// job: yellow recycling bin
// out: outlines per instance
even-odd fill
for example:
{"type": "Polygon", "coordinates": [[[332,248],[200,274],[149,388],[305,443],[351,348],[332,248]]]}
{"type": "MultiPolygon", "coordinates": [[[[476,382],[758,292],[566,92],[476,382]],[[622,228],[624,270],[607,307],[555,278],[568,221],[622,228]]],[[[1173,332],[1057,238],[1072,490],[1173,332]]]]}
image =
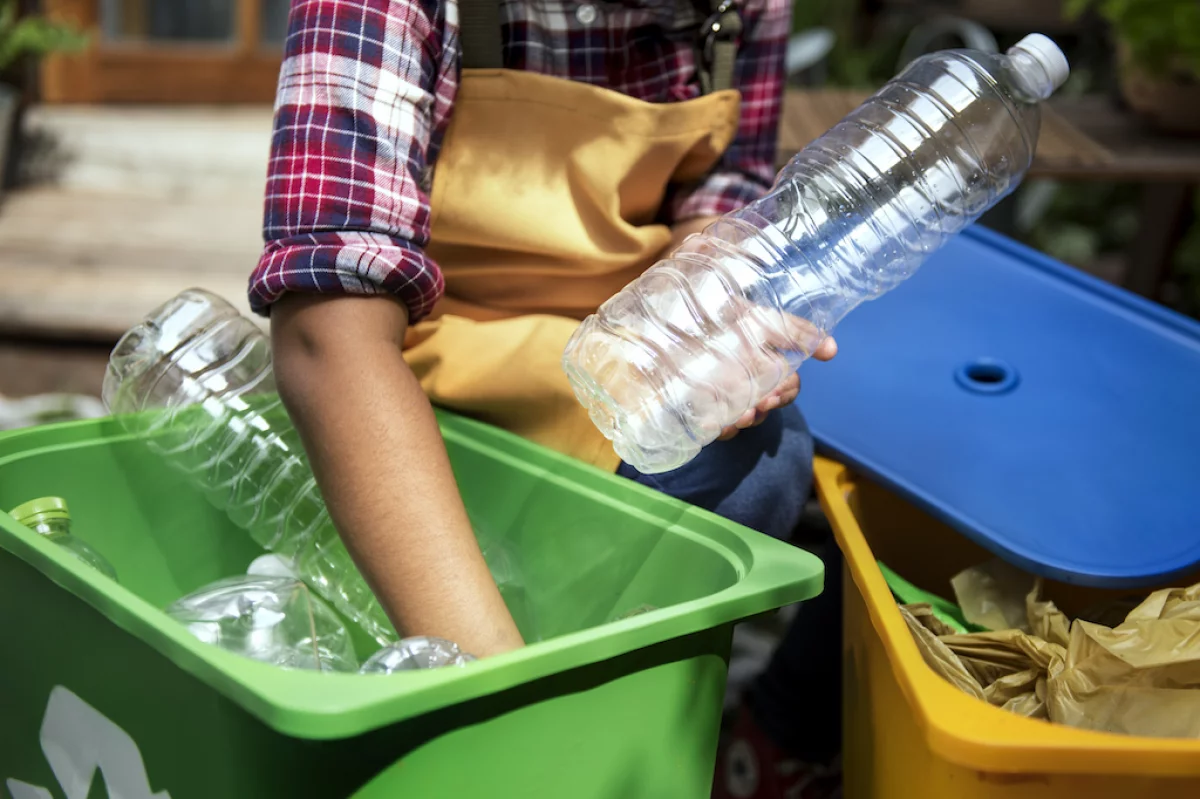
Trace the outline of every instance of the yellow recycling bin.
{"type": "MultiPolygon", "coordinates": [[[[993,557],[982,548],[893,495],[831,460],[817,459],[816,487],[845,557],[844,664],[844,766],[846,799],[1165,799],[1200,797],[1200,740],[1135,737],[1082,730],[1015,715],[960,692],[926,666],[876,561],[881,561],[912,582],[927,588],[946,585],[954,573],[993,557]]],[[[1046,593],[1069,614],[1113,593],[1047,582],[1046,593]]]]}

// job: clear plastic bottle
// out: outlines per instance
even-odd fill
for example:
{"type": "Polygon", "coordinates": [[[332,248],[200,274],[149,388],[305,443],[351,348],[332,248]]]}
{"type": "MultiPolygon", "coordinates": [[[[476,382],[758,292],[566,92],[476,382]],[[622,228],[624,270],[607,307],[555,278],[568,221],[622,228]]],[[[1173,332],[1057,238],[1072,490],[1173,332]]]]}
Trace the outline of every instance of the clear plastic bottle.
{"type": "Polygon", "coordinates": [[[863,301],[878,297],[911,275],[930,254],[1015,188],[1031,164],[1039,129],[1039,105],[1068,77],[1067,59],[1050,39],[1033,33],[1003,55],[963,50],[938,52],[917,59],[855,111],[793,158],[766,197],[718,220],[630,284],[584,321],[567,346],[562,362],[578,397],[621,458],[644,473],[660,473],[683,465],[800,366],[843,317],[863,301]]]}
{"type": "Polygon", "coordinates": [[[239,655],[281,667],[343,672],[357,672],[358,663],[348,631],[336,614],[302,582],[293,578],[250,575],[228,578],[208,585],[176,601],[165,609],[166,614],[183,625],[198,639],[239,655]]]}
{"type": "Polygon", "coordinates": [[[17,522],[29,528],[68,551],[74,557],[115,581],[117,577],[116,571],[108,561],[88,544],[73,534],[71,528],[72,522],[68,506],[64,499],[57,497],[44,497],[29,501],[13,509],[10,514],[17,522]]]}
{"type": "Polygon", "coordinates": [[[457,644],[442,638],[419,636],[404,639],[374,653],[362,666],[359,673],[368,674],[390,674],[403,671],[421,670],[446,667],[463,667],[477,659],[473,656],[461,651],[457,644]]]}
{"type": "Polygon", "coordinates": [[[396,632],[347,552],[330,519],[298,435],[274,388],[268,336],[226,301],[204,290],[187,290],[150,313],[146,319],[123,336],[111,355],[102,390],[104,404],[170,464],[181,470],[260,545],[292,562],[301,578],[346,617],[355,622],[383,646],[398,640],[396,632]]]}

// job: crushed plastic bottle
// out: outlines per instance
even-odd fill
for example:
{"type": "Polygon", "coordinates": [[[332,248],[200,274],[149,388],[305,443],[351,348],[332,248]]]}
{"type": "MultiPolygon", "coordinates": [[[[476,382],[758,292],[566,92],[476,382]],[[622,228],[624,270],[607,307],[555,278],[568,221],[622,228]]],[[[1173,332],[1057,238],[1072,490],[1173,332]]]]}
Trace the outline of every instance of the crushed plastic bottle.
{"type": "Polygon", "coordinates": [[[276,554],[270,553],[256,558],[247,567],[246,574],[254,576],[298,578],[294,564],[276,554]]]}
{"type": "Polygon", "coordinates": [[[855,111],[792,159],[767,196],[711,224],[604,304],[580,326],[566,347],[562,363],[581,403],[623,460],[644,473],[659,473],[682,466],[799,367],[851,309],[881,295],[911,275],[928,256],[1016,187],[1032,162],[1040,121],[1039,105],[1068,78],[1067,59],[1050,39],[1033,33],[1003,55],[965,50],[945,51],[918,58],[855,111]]]}
{"type": "Polygon", "coordinates": [[[348,631],[335,612],[302,582],[290,578],[249,575],[227,578],[208,585],[172,603],[164,612],[182,624],[198,639],[239,655],[281,667],[324,671],[355,672],[359,665],[348,631]]]}
{"type": "Polygon", "coordinates": [[[416,636],[404,639],[378,651],[365,662],[359,672],[365,674],[390,674],[396,672],[438,668],[450,666],[460,667],[476,660],[474,656],[462,652],[456,644],[441,638],[416,636]]]}
{"type": "Polygon", "coordinates": [[[208,291],[191,289],[166,302],[120,339],[111,356],[101,392],[106,406],[132,432],[138,433],[169,463],[182,471],[261,546],[291,562],[301,578],[350,620],[356,622],[382,646],[398,639],[398,635],[349,555],[329,517],[298,434],[275,391],[268,336],[224,300],[208,291]]]}
{"type": "Polygon", "coordinates": [[[92,547],[72,533],[72,521],[66,501],[58,497],[44,497],[29,501],[13,509],[10,514],[17,522],[31,529],[64,549],[76,558],[113,580],[117,581],[117,574],[112,565],[92,547]]]}

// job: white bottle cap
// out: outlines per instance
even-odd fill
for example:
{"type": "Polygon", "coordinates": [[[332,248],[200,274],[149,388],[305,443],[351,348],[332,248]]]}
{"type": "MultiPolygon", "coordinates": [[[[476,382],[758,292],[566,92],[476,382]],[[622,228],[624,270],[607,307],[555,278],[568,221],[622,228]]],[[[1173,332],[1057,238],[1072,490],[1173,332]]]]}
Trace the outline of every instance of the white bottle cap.
{"type": "Polygon", "coordinates": [[[276,554],[267,554],[254,559],[247,570],[247,574],[253,576],[281,577],[296,578],[296,571],[294,565],[288,560],[276,554]]]}
{"type": "Polygon", "coordinates": [[[1045,70],[1055,89],[1062,87],[1069,75],[1069,64],[1061,49],[1048,37],[1042,34],[1034,33],[1026,36],[1017,43],[1012,49],[1021,51],[1033,57],[1045,70]]]}

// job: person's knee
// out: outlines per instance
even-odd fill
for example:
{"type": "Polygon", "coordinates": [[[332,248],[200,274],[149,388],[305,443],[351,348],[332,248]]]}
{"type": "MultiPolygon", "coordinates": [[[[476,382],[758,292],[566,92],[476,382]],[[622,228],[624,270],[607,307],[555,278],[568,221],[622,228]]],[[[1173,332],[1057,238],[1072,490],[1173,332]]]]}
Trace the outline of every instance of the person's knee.
{"type": "Polygon", "coordinates": [[[742,482],[715,511],[746,526],[777,538],[789,538],[801,519],[805,504],[811,492],[813,447],[812,437],[798,409],[791,405],[779,412],[778,429],[769,445],[762,448],[760,456],[742,482]]]}
{"type": "Polygon", "coordinates": [[[693,461],[674,471],[657,475],[642,475],[623,464],[619,473],[748,527],[778,538],[789,538],[801,517],[812,483],[813,442],[803,416],[794,405],[773,412],[760,426],[743,431],[731,440],[711,444],[693,461]]]}
{"type": "Polygon", "coordinates": [[[779,449],[773,458],[772,478],[793,485],[798,481],[802,485],[805,500],[811,490],[814,452],[814,443],[811,433],[803,416],[797,406],[791,405],[779,411],[781,428],[779,449]]]}

